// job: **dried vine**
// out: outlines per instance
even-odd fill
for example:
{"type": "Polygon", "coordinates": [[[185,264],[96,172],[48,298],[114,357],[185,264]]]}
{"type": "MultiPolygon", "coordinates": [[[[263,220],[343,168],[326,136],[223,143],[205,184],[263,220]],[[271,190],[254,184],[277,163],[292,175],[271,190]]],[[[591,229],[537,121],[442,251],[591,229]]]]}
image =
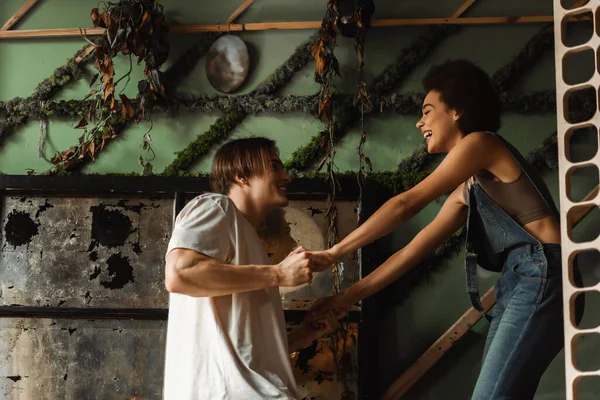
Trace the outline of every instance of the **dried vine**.
{"type": "MultiPolygon", "coordinates": [[[[399,55],[395,63],[389,66],[366,87],[372,104],[378,104],[380,97],[392,91],[399,85],[412,69],[426,58],[439,44],[453,33],[458,31],[457,27],[449,25],[432,27],[429,32],[419,38],[399,55]]],[[[311,164],[324,157],[325,151],[318,145],[319,141],[313,138],[309,144],[296,150],[285,164],[288,169],[301,171],[310,168],[311,164]]],[[[339,112],[333,130],[333,138],[336,143],[349,131],[347,130],[360,120],[360,114],[352,101],[345,101],[339,108],[339,112]]]]}
{"type": "MultiPolygon", "coordinates": [[[[146,115],[146,109],[151,108],[159,96],[166,98],[164,86],[161,80],[160,66],[167,60],[169,46],[166,38],[167,29],[162,6],[153,0],[122,0],[117,3],[106,2],[105,9],[102,13],[95,7],[91,12],[91,17],[94,27],[106,28],[106,36],[101,36],[93,45],[92,49],[96,60],[95,67],[99,72],[92,78],[91,87],[100,78],[96,86],[84,99],[92,98],[88,109],[83,112],[80,120],[75,129],[84,129],[77,145],[57,154],[49,161],[56,166],[48,173],[56,173],[63,170],[68,170],[85,158],[95,159],[96,150],[102,151],[106,143],[118,137],[113,125],[115,118],[126,123],[133,120],[138,123],[145,118],[151,127],[150,115],[146,115]],[[120,102],[116,99],[115,90],[120,81],[127,78],[122,90],[127,86],[132,69],[132,56],[137,56],[137,64],[145,63],[144,72],[146,79],[139,82],[136,106],[124,94],[119,93],[120,102]],[[129,56],[130,70],[118,80],[114,81],[115,72],[113,58],[120,53],[129,56]],[[93,126],[88,128],[89,122],[93,122],[93,126]]],[[[143,149],[153,154],[149,131],[143,136],[143,149]]],[[[149,157],[144,157],[140,154],[140,162],[148,174],[152,167],[149,157]]]]}

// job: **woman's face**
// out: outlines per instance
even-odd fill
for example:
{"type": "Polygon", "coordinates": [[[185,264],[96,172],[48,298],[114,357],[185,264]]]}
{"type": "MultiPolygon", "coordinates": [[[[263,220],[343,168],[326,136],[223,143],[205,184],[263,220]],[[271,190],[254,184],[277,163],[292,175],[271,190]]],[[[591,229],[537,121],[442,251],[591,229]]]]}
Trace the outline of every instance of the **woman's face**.
{"type": "Polygon", "coordinates": [[[418,121],[416,125],[425,139],[428,153],[432,154],[449,152],[458,142],[464,136],[458,127],[457,123],[459,116],[456,111],[447,107],[445,103],[441,101],[439,92],[435,90],[431,90],[425,98],[422,108],[422,118],[418,121]]]}

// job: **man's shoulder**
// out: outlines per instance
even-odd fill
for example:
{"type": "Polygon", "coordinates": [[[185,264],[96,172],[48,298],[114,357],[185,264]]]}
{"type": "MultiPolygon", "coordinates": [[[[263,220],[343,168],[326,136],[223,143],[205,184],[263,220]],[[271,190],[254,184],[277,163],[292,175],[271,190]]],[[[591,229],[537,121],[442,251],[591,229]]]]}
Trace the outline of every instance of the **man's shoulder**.
{"type": "Polygon", "coordinates": [[[197,196],[189,202],[186,206],[191,206],[195,208],[209,208],[207,209],[216,208],[221,209],[225,215],[232,213],[234,209],[232,206],[232,202],[230,198],[224,195],[216,193],[204,193],[197,196]]]}
{"type": "Polygon", "coordinates": [[[231,220],[235,219],[235,207],[230,199],[226,196],[214,193],[204,193],[195,197],[188,202],[178,214],[177,219],[177,223],[184,223],[184,221],[213,220],[211,221],[226,220],[231,220]]]}

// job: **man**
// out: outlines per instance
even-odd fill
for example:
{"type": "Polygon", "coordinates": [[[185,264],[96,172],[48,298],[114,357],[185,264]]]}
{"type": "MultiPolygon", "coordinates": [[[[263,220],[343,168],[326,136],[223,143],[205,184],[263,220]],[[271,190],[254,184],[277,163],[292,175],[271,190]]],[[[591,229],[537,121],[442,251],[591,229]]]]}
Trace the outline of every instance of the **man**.
{"type": "Polygon", "coordinates": [[[322,335],[333,330],[337,320],[332,313],[301,327],[286,338],[285,322],[278,287],[299,285],[311,281],[313,272],[311,260],[300,246],[278,264],[272,265],[257,233],[258,227],[268,212],[287,206],[286,188],[291,179],[284,169],[273,140],[264,138],[250,138],[231,141],[220,148],[214,157],[211,174],[211,188],[215,193],[203,194],[190,201],[178,215],[166,255],[165,283],[170,295],[164,390],[164,400],[229,399],[233,400],[298,399],[298,394],[288,353],[308,345],[322,335]]]}

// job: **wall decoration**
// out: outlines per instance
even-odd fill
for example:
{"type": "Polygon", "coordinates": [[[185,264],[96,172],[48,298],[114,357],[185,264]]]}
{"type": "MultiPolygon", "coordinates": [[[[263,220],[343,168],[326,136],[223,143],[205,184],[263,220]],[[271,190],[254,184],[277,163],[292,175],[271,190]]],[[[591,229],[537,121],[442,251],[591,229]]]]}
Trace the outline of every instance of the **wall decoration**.
{"type": "Polygon", "coordinates": [[[206,57],[206,71],[207,77],[211,85],[217,90],[224,93],[232,93],[243,84],[249,72],[250,60],[247,47],[243,40],[234,35],[225,35],[220,37],[212,44],[206,57]]]}

